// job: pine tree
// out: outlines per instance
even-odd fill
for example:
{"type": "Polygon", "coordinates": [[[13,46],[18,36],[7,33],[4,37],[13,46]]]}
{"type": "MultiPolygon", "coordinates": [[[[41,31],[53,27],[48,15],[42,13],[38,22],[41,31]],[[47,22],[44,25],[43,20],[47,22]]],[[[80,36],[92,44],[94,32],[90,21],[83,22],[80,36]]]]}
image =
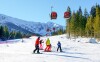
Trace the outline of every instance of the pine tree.
{"type": "Polygon", "coordinates": [[[84,16],[82,16],[82,22],[81,27],[82,31],[82,35],[86,36],[85,33],[86,35],[85,31],[87,20],[87,19],[89,16],[88,11],[87,13],[86,7],[84,11],[84,16]]]}
{"type": "Polygon", "coordinates": [[[16,33],[17,32],[13,31],[12,32],[11,31],[8,39],[15,39],[15,35],[16,33]]]}
{"type": "Polygon", "coordinates": [[[78,11],[80,15],[82,15],[82,11],[81,6],[80,6],[78,11]]]}
{"type": "Polygon", "coordinates": [[[61,29],[58,30],[58,35],[61,35],[63,32],[63,30],[61,29]]]}
{"type": "Polygon", "coordinates": [[[7,40],[8,39],[10,34],[9,33],[7,26],[5,26],[4,29],[4,36],[7,40]]]}
{"type": "Polygon", "coordinates": [[[96,7],[94,6],[93,5],[90,12],[90,16],[91,14],[93,18],[94,17],[96,16],[96,7]]]}
{"type": "Polygon", "coordinates": [[[83,19],[82,18],[82,14],[79,14],[79,30],[80,34],[78,35],[82,36],[82,30],[83,32],[82,27],[83,29],[82,24],[83,19]]]}
{"type": "Polygon", "coordinates": [[[84,13],[84,17],[87,18],[88,18],[89,15],[86,8],[85,7],[84,13]]]}
{"type": "Polygon", "coordinates": [[[70,18],[68,19],[66,19],[66,31],[68,34],[68,38],[70,38],[70,22],[71,14],[71,10],[69,6],[68,5],[67,12],[70,12],[70,18]]]}
{"type": "Polygon", "coordinates": [[[0,26],[0,38],[3,40],[5,40],[4,33],[4,27],[2,26],[0,26]]]}
{"type": "Polygon", "coordinates": [[[22,35],[20,31],[18,31],[17,33],[16,31],[15,38],[18,38],[16,39],[21,38],[22,38],[22,35]]]}
{"type": "Polygon", "coordinates": [[[94,25],[94,31],[95,37],[99,37],[100,33],[100,8],[98,7],[96,7],[96,15],[94,25]]]}
{"type": "Polygon", "coordinates": [[[84,36],[87,36],[88,32],[89,31],[85,31],[88,30],[86,28],[87,20],[89,16],[89,15],[86,8],[85,7],[83,19],[84,23],[83,22],[84,28],[84,36]]]}
{"type": "Polygon", "coordinates": [[[77,25],[76,21],[76,17],[75,12],[73,12],[70,23],[70,27],[71,33],[72,34],[75,36],[76,30],[76,23],[77,25]]]}
{"type": "Polygon", "coordinates": [[[94,21],[93,16],[89,16],[91,17],[88,17],[86,27],[87,36],[91,36],[92,38],[94,31],[94,26],[93,28],[94,23],[93,25],[94,21]]]}
{"type": "Polygon", "coordinates": [[[0,39],[2,36],[2,31],[3,31],[0,25],[0,39]]]}
{"type": "Polygon", "coordinates": [[[76,26],[75,30],[78,37],[80,32],[79,31],[80,27],[79,26],[79,12],[77,10],[76,15],[75,19],[76,17],[76,23],[78,24],[75,24],[76,26]]]}

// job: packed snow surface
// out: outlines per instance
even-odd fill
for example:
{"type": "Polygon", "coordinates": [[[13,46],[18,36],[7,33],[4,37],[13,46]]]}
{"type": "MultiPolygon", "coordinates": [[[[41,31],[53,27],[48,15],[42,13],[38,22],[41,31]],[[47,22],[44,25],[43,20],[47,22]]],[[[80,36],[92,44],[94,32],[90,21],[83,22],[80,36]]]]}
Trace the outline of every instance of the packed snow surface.
{"type": "Polygon", "coordinates": [[[67,35],[61,35],[57,36],[53,36],[43,37],[40,38],[44,40],[43,46],[45,49],[46,45],[45,47],[45,42],[47,38],[51,38],[50,39],[52,46],[52,52],[45,52],[42,50],[39,51],[44,54],[32,54],[32,53],[35,48],[34,43],[35,45],[35,41],[37,37],[35,36],[33,36],[29,38],[23,38],[24,43],[23,41],[22,43],[22,39],[12,40],[10,41],[16,41],[12,43],[8,43],[10,42],[0,44],[0,62],[100,62],[100,43],[96,43],[96,40],[95,39],[87,38],[81,38],[81,37],[76,39],[74,38],[69,39],[65,36],[67,35]],[[57,42],[60,41],[61,41],[62,47],[63,52],[59,52],[55,51],[57,50],[57,42]]]}

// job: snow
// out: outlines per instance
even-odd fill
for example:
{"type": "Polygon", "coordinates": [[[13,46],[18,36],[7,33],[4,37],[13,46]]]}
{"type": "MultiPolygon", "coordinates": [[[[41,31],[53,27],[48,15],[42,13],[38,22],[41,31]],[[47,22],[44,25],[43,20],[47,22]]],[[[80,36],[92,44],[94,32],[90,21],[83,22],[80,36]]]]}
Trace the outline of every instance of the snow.
{"type": "Polygon", "coordinates": [[[88,41],[91,43],[97,43],[95,39],[93,38],[92,38],[88,41]]]}
{"type": "MultiPolygon", "coordinates": [[[[52,52],[43,52],[43,50],[40,50],[41,53],[44,53],[42,54],[32,54],[32,50],[33,51],[35,47],[34,46],[35,41],[37,37],[35,36],[33,36],[29,38],[25,38],[22,40],[24,40],[23,44],[22,41],[21,43],[22,39],[12,40],[15,41],[19,41],[16,43],[10,43],[4,44],[0,44],[0,62],[100,62],[100,43],[92,43],[88,42],[92,39],[91,38],[81,38],[81,37],[74,39],[76,38],[72,38],[70,39],[66,38],[66,35],[61,35],[57,36],[53,36],[43,37],[40,38],[44,40],[43,46],[45,49],[45,42],[47,38],[50,38],[52,46],[52,52]],[[57,47],[57,45],[56,45],[59,39],[60,42],[61,40],[62,46],[62,50],[65,52],[58,52],[56,51],[57,47]]],[[[91,40],[93,41],[97,41],[94,39],[91,40]]]]}

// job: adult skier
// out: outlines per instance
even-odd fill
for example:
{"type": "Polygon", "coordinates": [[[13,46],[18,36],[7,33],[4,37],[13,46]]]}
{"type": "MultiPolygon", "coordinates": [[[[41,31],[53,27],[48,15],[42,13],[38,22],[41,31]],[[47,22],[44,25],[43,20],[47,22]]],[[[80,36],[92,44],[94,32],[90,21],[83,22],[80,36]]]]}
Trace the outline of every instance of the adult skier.
{"type": "Polygon", "coordinates": [[[40,38],[39,36],[36,40],[35,45],[35,50],[33,52],[34,54],[37,49],[37,53],[40,53],[39,50],[40,38]]]}

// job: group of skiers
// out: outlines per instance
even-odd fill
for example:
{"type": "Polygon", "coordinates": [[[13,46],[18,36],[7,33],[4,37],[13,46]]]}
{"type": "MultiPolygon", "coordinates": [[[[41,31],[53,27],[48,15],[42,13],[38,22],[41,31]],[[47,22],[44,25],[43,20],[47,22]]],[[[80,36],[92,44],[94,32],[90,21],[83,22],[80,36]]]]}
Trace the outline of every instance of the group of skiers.
{"type": "MultiPolygon", "coordinates": [[[[35,49],[33,51],[34,54],[36,50],[38,54],[39,52],[40,54],[39,50],[43,50],[43,46],[43,45],[41,44],[45,42],[39,38],[41,37],[38,37],[35,42],[35,49]]],[[[51,39],[47,38],[46,43],[46,48],[44,50],[46,52],[51,52],[51,45],[50,40],[51,39]]],[[[57,52],[60,48],[60,52],[62,52],[61,45],[60,41],[59,40],[57,44],[58,48],[57,46],[57,52]]]]}

